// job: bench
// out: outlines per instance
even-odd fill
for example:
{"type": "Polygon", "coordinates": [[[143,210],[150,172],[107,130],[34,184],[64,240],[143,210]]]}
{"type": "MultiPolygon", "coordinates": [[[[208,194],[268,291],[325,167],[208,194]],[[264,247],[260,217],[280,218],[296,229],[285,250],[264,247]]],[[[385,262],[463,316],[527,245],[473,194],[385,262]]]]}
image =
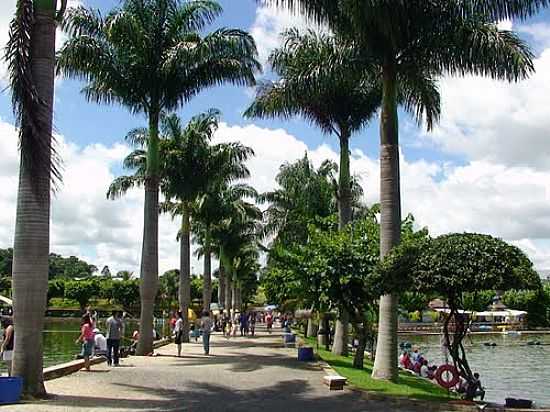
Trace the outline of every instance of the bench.
{"type": "Polygon", "coordinates": [[[324,384],[328,386],[330,391],[331,390],[343,390],[344,385],[346,384],[347,380],[346,378],[338,375],[328,375],[323,377],[323,380],[324,384]]]}

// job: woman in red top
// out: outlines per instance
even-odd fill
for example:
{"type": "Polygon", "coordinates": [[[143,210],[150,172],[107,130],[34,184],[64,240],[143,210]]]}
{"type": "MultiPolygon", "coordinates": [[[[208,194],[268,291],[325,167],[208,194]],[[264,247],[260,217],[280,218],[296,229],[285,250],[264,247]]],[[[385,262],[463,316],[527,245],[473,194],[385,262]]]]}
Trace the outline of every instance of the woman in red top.
{"type": "Polygon", "coordinates": [[[91,357],[94,345],[94,338],[93,325],[92,320],[89,314],[85,314],[82,318],[81,327],[81,333],[76,343],[82,342],[82,350],[81,355],[84,359],[86,371],[90,371],[90,357],[91,357]]]}

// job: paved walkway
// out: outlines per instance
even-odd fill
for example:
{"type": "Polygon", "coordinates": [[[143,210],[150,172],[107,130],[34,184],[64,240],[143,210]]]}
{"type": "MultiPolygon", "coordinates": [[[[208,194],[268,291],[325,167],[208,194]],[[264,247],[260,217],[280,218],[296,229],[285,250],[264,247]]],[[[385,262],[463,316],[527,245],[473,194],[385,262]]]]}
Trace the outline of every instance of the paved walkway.
{"type": "Polygon", "coordinates": [[[158,350],[159,357],[132,357],[123,360],[120,368],[109,368],[104,364],[95,366],[90,373],[84,372],[47,382],[47,389],[54,399],[41,402],[0,407],[0,412],[14,412],[109,411],[228,411],[264,412],[353,411],[387,411],[396,409],[378,402],[363,400],[355,393],[349,391],[331,392],[321,382],[324,373],[317,365],[295,361],[296,350],[281,348],[282,337],[261,332],[254,338],[234,338],[227,341],[222,335],[212,335],[211,356],[203,356],[201,342],[184,345],[184,351],[181,358],[176,357],[176,346],[172,344],[158,350]]]}

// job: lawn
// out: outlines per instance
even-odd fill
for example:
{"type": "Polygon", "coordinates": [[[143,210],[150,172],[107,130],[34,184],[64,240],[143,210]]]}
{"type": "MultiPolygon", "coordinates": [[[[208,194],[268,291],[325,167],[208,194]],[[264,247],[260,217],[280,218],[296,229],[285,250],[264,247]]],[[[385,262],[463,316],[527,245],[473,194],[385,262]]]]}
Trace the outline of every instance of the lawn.
{"type": "Polygon", "coordinates": [[[442,401],[452,399],[446,390],[424,379],[409,374],[404,372],[400,372],[398,381],[395,383],[386,381],[376,380],[371,377],[373,364],[370,360],[366,359],[364,365],[364,370],[359,370],[352,367],[353,361],[352,356],[346,357],[334,355],[322,347],[317,347],[317,343],[315,338],[305,338],[306,342],[314,348],[319,357],[329,364],[339,374],[348,379],[348,383],[357,388],[376,393],[392,396],[399,396],[417,399],[442,401]]]}

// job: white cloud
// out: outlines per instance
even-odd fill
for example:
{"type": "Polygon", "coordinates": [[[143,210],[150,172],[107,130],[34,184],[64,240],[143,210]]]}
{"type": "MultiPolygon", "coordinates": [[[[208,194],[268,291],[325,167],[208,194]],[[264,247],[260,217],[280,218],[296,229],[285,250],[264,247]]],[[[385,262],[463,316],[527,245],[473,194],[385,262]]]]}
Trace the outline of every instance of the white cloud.
{"type": "Polygon", "coordinates": [[[294,10],[290,11],[284,8],[266,5],[257,7],[255,20],[250,30],[252,35],[256,41],[259,53],[260,60],[264,66],[272,50],[280,46],[282,42],[281,33],[290,28],[296,27],[303,31],[308,28],[319,29],[319,26],[304,17],[294,10]]]}
{"type": "MultiPolygon", "coordinates": [[[[451,232],[473,231],[487,233],[512,241],[528,253],[539,268],[550,268],[550,172],[527,167],[499,165],[488,161],[473,161],[461,167],[426,161],[410,161],[402,155],[401,159],[403,212],[414,214],[420,226],[428,226],[433,235],[451,232]]],[[[98,266],[109,265],[113,271],[128,269],[139,274],[143,219],[143,191],[133,190],[118,201],[105,200],[105,191],[114,176],[111,169],[119,164],[129,149],[120,143],[110,146],[92,144],[82,148],[61,139],[61,151],[65,161],[64,184],[54,200],[52,210],[52,251],[85,257],[98,266]]],[[[222,123],[216,135],[216,141],[239,141],[255,150],[256,156],[249,164],[252,174],[251,184],[261,191],[271,190],[275,185],[274,179],[283,161],[291,162],[303,156],[307,149],[306,144],[282,129],[266,129],[253,125],[233,126],[222,123]]],[[[0,215],[0,247],[10,247],[13,241],[18,159],[16,133],[10,125],[0,122],[0,151],[5,154],[0,169],[0,181],[4,190],[0,194],[0,208],[5,212],[0,215]]],[[[160,272],[179,266],[179,247],[175,239],[180,221],[173,221],[166,215],[160,219],[159,248],[160,272]]],[[[369,204],[379,200],[379,162],[356,149],[352,153],[352,171],[360,176],[369,204]]],[[[308,155],[317,166],[327,158],[337,160],[339,155],[326,144],[310,150],[308,155]]],[[[202,262],[193,256],[192,265],[196,274],[202,272],[202,262]]]]}
{"type": "Polygon", "coordinates": [[[480,77],[448,78],[441,81],[442,101],[442,121],[433,133],[423,135],[430,145],[434,143],[448,153],[463,155],[468,159],[479,161],[486,161],[513,166],[526,166],[545,169],[550,162],[550,117],[547,110],[548,97],[550,93],[550,49],[545,49],[535,61],[536,72],[530,79],[517,83],[511,84],[480,77]]]}

